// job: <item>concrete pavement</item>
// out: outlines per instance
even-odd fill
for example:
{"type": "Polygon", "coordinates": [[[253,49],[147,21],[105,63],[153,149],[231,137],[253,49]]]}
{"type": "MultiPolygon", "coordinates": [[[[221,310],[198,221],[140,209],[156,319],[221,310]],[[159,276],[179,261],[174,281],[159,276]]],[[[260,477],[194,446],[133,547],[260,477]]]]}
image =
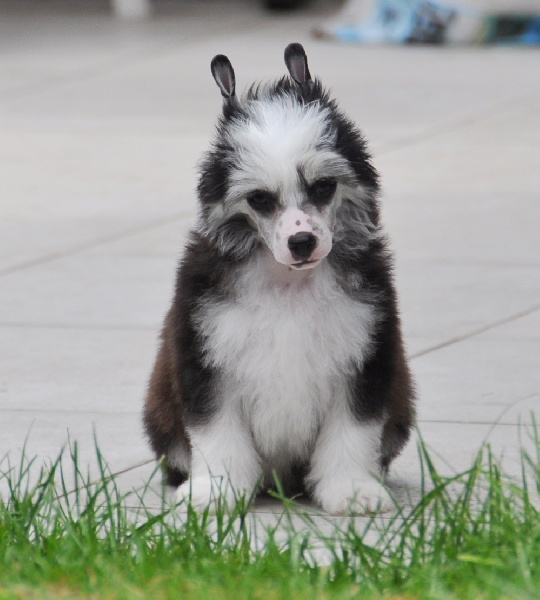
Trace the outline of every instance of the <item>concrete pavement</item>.
{"type": "MultiPolygon", "coordinates": [[[[540,83],[537,50],[516,48],[356,47],[312,40],[308,31],[337,5],[321,3],[295,14],[267,16],[255,3],[210,1],[173,4],[146,23],[118,23],[104,12],[43,14],[17,10],[0,11],[0,457],[8,453],[14,463],[26,442],[26,454],[52,460],[69,437],[78,440],[81,460],[95,473],[94,434],[124,490],[143,483],[154,466],[141,430],[140,411],[161,321],[170,301],[176,261],[195,208],[196,163],[211,137],[221,101],[208,69],[215,53],[227,53],[236,69],[238,86],[284,74],[282,51],[291,40],[305,44],[312,73],[319,75],[366,133],[384,184],[384,219],[396,253],[396,274],[406,341],[418,385],[420,430],[443,472],[467,467],[484,440],[490,441],[510,473],[519,474],[519,428],[540,405],[540,148],[540,83]]],[[[398,496],[418,489],[419,471],[414,441],[394,466],[390,482],[398,496]]],[[[275,504],[262,504],[260,510],[278,510],[275,504]]]]}

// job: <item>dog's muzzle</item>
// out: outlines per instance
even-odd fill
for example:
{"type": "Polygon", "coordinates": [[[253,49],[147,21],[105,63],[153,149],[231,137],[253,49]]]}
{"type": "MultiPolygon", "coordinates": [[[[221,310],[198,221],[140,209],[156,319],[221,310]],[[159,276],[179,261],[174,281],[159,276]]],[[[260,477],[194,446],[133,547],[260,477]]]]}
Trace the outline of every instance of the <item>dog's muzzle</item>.
{"type": "Polygon", "coordinates": [[[277,261],[297,269],[307,269],[315,267],[329,252],[331,248],[331,233],[323,220],[296,208],[288,208],[280,215],[269,245],[277,261]]]}

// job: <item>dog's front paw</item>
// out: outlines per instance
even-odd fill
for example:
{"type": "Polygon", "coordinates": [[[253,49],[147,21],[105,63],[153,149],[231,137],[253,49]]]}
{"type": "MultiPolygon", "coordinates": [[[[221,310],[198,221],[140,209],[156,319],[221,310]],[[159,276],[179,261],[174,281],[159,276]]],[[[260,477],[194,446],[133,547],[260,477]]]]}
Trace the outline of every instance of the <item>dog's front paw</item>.
{"type": "Polygon", "coordinates": [[[178,487],[176,494],[176,502],[182,503],[186,506],[189,504],[194,508],[199,511],[203,510],[214,502],[215,496],[214,491],[216,487],[211,478],[207,477],[199,477],[190,479],[178,487]]]}
{"type": "Polygon", "coordinates": [[[372,478],[359,479],[361,480],[332,481],[322,482],[315,489],[315,499],[326,512],[332,515],[362,515],[380,512],[386,512],[392,509],[394,504],[389,494],[382,484],[372,478]]]}
{"type": "Polygon", "coordinates": [[[215,514],[221,510],[225,511],[234,509],[237,504],[248,497],[248,494],[239,492],[233,489],[231,485],[227,482],[225,478],[218,477],[214,478],[208,477],[195,477],[187,481],[178,488],[176,492],[176,501],[183,504],[184,506],[191,505],[197,512],[202,512],[208,508],[210,514],[215,514]]]}

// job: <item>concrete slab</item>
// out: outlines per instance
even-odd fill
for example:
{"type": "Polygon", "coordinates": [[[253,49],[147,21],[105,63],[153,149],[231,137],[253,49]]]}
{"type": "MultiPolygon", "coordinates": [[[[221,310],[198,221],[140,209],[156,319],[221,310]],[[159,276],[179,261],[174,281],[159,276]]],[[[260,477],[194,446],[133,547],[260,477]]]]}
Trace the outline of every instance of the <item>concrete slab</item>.
{"type": "MultiPolygon", "coordinates": [[[[80,443],[80,461],[97,477],[94,433],[123,490],[143,487],[155,466],[141,431],[140,408],[160,326],[171,297],[177,258],[195,209],[196,164],[209,139],[221,100],[208,71],[209,59],[218,52],[229,54],[237,71],[239,90],[251,82],[283,75],[282,50],[289,41],[300,41],[307,47],[311,69],[333,88],[342,106],[365,130],[384,183],[384,218],[397,255],[397,280],[407,341],[420,393],[419,428],[441,471],[448,474],[468,468],[483,442],[489,441],[511,475],[520,476],[520,446],[531,449],[531,437],[517,425],[538,409],[540,384],[538,379],[540,266],[537,147],[540,89],[535,51],[505,48],[364,48],[310,39],[309,31],[333,6],[317,2],[305,11],[284,17],[266,15],[256,2],[189,2],[146,23],[120,24],[103,14],[40,16],[15,11],[0,20],[0,426],[0,457],[9,451],[15,461],[28,435],[27,454],[45,462],[54,459],[69,436],[80,443]]],[[[418,501],[421,491],[420,466],[414,441],[393,466],[388,485],[406,506],[418,501]]],[[[253,512],[270,526],[282,515],[279,503],[261,499],[253,512]]],[[[160,485],[150,488],[146,506],[155,511],[161,504],[160,485]]],[[[330,527],[327,517],[315,514],[321,527],[330,527]]]]}
{"type": "Polygon", "coordinates": [[[131,63],[134,59],[139,62],[194,39],[219,34],[231,34],[244,24],[250,24],[263,14],[258,4],[246,3],[215,3],[211,6],[194,1],[184,0],[179,8],[170,5],[157,13],[153,19],[143,22],[120,23],[112,18],[101,2],[96,8],[91,4],[51,3],[11,2],[2,4],[3,18],[0,22],[0,80],[4,82],[5,94],[0,93],[0,98],[10,99],[31,91],[41,90],[63,81],[93,76],[109,69],[131,63]],[[46,53],[48,60],[41,60],[46,53]]]}
{"type": "Polygon", "coordinates": [[[0,459],[8,456],[11,465],[18,465],[23,454],[29,459],[35,459],[34,468],[39,469],[41,465],[48,465],[58,458],[62,449],[67,448],[63,463],[69,469],[72,465],[69,455],[69,443],[77,443],[80,469],[84,474],[88,473],[94,479],[100,477],[100,471],[96,457],[96,443],[111,472],[117,472],[143,463],[152,458],[143,439],[140,412],[116,414],[91,412],[53,411],[22,411],[1,409],[0,416],[3,426],[0,450],[0,459]]]}
{"type": "Polygon", "coordinates": [[[7,275],[2,280],[3,288],[0,300],[0,324],[19,325],[37,325],[95,327],[145,328],[157,331],[169,306],[172,295],[176,265],[176,260],[164,257],[140,258],[96,256],[78,257],[59,259],[47,264],[7,275]],[[39,290],[38,301],[29,302],[28,297],[30,290],[39,290]]]}
{"type": "Polygon", "coordinates": [[[539,211],[535,197],[530,191],[519,191],[503,196],[499,192],[475,194],[475,200],[470,206],[460,206],[456,198],[466,195],[467,180],[461,190],[439,192],[433,188],[425,189],[411,197],[406,193],[395,192],[392,199],[396,202],[390,207],[388,198],[383,198],[386,225],[391,235],[392,242],[398,260],[402,261],[431,259],[436,265],[453,264],[479,264],[489,266],[540,266],[537,240],[534,227],[539,211]],[[519,194],[519,207],[508,200],[519,194]],[[442,211],[446,213],[443,221],[438,216],[442,211]]]}
{"type": "MultiPolygon", "coordinates": [[[[439,136],[437,144],[427,141],[375,158],[382,174],[385,191],[383,198],[384,217],[395,247],[398,259],[430,259],[439,263],[539,266],[540,246],[534,225],[540,217],[540,208],[536,199],[540,176],[535,166],[536,160],[532,147],[527,144],[490,143],[481,141],[467,129],[458,134],[439,136]]],[[[536,124],[531,115],[527,125],[534,129],[536,124]]]]}
{"type": "Polygon", "coordinates": [[[84,255],[93,256],[126,257],[134,258],[143,257],[179,259],[181,255],[186,242],[189,229],[195,224],[196,216],[192,218],[178,219],[171,219],[165,224],[139,232],[108,242],[99,244],[87,251],[84,255]]]}
{"type": "Polygon", "coordinates": [[[203,143],[194,136],[173,138],[169,136],[125,135],[45,131],[39,133],[4,131],[0,135],[0,196],[3,200],[0,206],[0,273],[30,263],[42,257],[76,249],[166,222],[170,219],[192,215],[195,209],[196,161],[203,148],[203,143]]]}
{"type": "Polygon", "coordinates": [[[455,138],[467,136],[471,144],[489,146],[504,153],[505,147],[501,140],[510,141],[516,145],[531,146],[537,144],[540,139],[540,103],[536,94],[531,90],[530,96],[525,96],[521,102],[513,104],[503,111],[486,115],[474,122],[469,124],[462,130],[453,131],[450,135],[455,138]]]}
{"type": "MultiPolygon", "coordinates": [[[[195,204],[196,160],[207,148],[209,135],[150,135],[140,132],[122,133],[89,131],[81,133],[64,126],[60,131],[49,130],[28,132],[3,129],[0,148],[1,164],[1,191],[4,198],[2,209],[9,216],[27,217],[31,216],[83,218],[98,215],[110,218],[121,216],[128,218],[133,215],[145,217],[193,209],[195,204]],[[30,170],[34,178],[27,178],[30,170]]],[[[212,123],[208,123],[208,133],[212,131],[212,123]]]]}
{"type": "Polygon", "coordinates": [[[419,397],[418,416],[420,421],[440,421],[460,423],[484,423],[517,424],[530,421],[530,413],[540,407],[540,371],[537,367],[540,354],[540,343],[536,341],[508,340],[495,340],[481,335],[471,339],[465,340],[416,359],[412,363],[417,380],[419,397]]]}
{"type": "Polygon", "coordinates": [[[141,330],[56,328],[46,327],[2,327],[0,338],[0,354],[3,358],[0,376],[0,410],[27,411],[31,414],[41,411],[54,412],[127,414],[141,411],[146,386],[157,348],[157,334],[152,330],[141,330]]]}
{"type": "Polygon", "coordinates": [[[397,289],[401,299],[401,308],[406,340],[410,336],[432,339],[436,342],[455,339],[502,319],[518,315],[535,307],[540,296],[540,268],[524,266],[489,266],[470,264],[440,264],[429,259],[412,261],[398,256],[396,272],[397,289]]]}
{"type": "MultiPolygon", "coordinates": [[[[530,313],[507,323],[502,324],[489,330],[482,334],[482,339],[497,340],[511,340],[523,343],[523,349],[527,348],[527,342],[532,341],[540,341],[540,307],[530,313]]],[[[532,372],[536,374],[534,370],[532,372]]]]}

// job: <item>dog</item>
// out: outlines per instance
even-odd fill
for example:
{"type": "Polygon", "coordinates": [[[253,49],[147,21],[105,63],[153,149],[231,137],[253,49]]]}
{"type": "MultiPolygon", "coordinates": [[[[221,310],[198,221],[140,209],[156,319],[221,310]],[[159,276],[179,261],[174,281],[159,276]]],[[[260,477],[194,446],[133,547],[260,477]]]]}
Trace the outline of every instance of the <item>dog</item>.
{"type": "Polygon", "coordinates": [[[202,160],[198,186],[199,214],[178,269],[174,298],[163,327],[161,343],[149,384],[144,413],[144,427],[156,456],[161,458],[168,484],[178,486],[177,499],[201,508],[234,505],[236,499],[279,481],[284,490],[304,490],[327,514],[362,514],[392,508],[392,500],[381,478],[408,440],[414,419],[415,390],[404,351],[389,246],[381,227],[378,201],[379,179],[361,133],[341,111],[317,78],[312,80],[304,48],[295,42],[284,50],[289,75],[269,84],[253,84],[241,99],[235,94],[235,73],[228,58],[220,54],[211,61],[211,71],[224,99],[213,145],[202,160]]]}

